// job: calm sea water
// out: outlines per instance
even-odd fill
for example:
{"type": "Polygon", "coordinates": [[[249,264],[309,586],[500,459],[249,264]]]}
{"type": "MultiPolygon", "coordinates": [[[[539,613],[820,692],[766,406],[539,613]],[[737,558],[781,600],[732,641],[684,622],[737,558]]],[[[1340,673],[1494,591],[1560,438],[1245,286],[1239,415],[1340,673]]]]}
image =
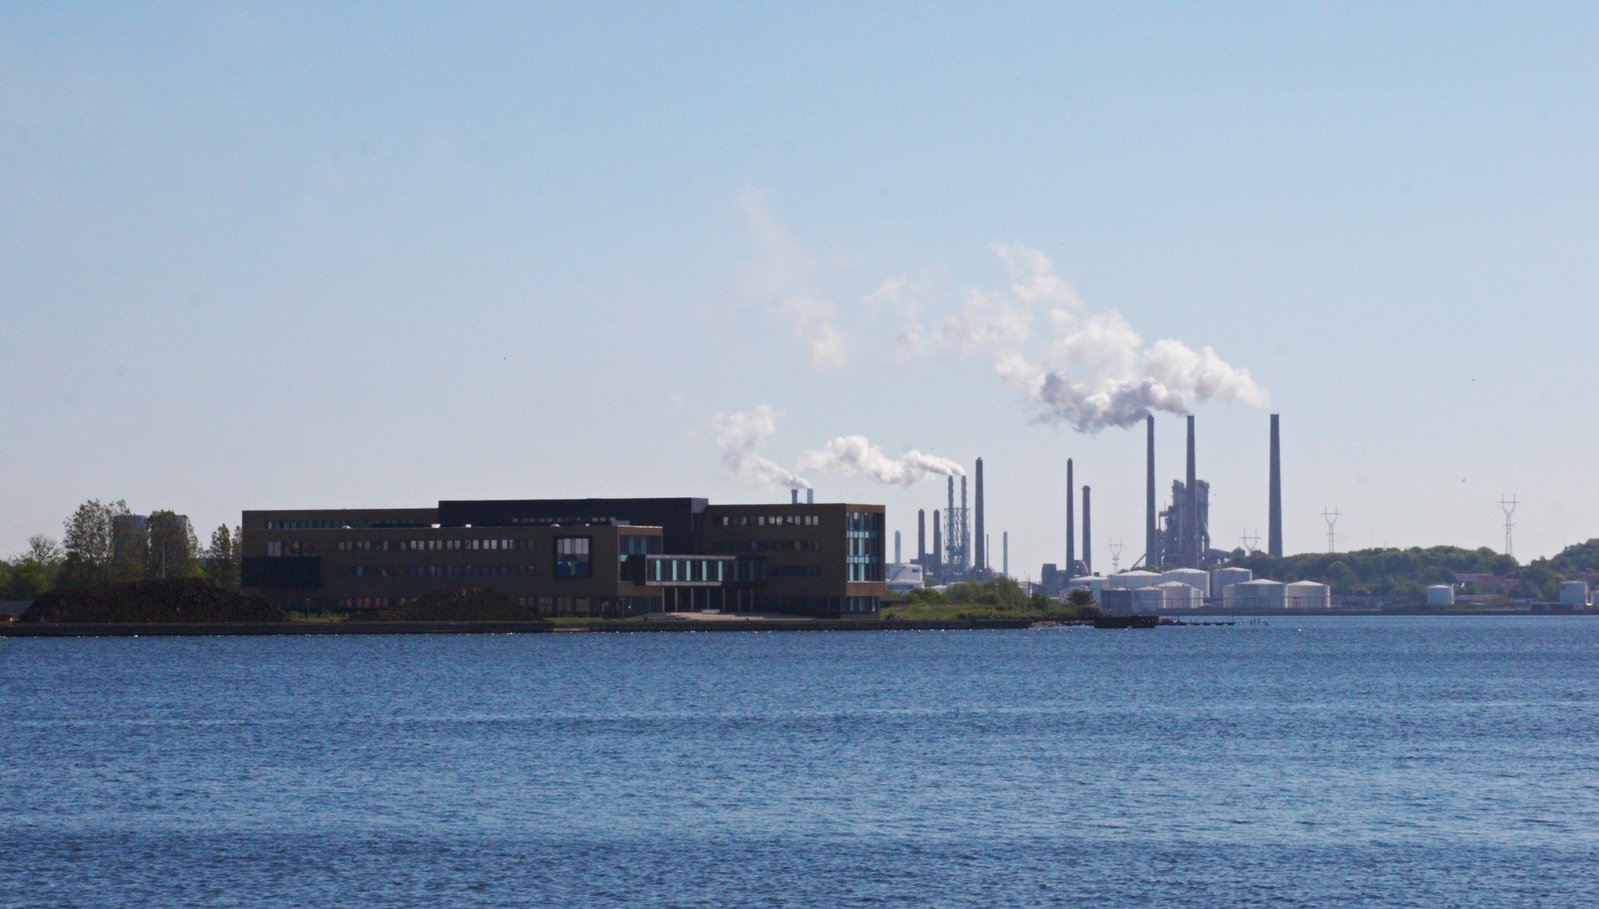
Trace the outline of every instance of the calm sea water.
{"type": "Polygon", "coordinates": [[[932,633],[693,634],[0,640],[0,907],[453,906],[1599,906],[1599,620],[1551,617],[1273,620],[1269,627],[932,633]]]}

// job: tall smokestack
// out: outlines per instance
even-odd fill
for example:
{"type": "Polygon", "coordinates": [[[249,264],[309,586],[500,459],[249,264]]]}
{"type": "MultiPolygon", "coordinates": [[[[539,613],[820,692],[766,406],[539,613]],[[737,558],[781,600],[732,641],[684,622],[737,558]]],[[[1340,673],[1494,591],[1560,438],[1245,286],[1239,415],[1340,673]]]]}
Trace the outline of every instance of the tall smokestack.
{"type": "Polygon", "coordinates": [[[799,492],[798,488],[793,488],[791,491],[791,504],[796,505],[799,503],[799,492]]]}
{"type": "Polygon", "coordinates": [[[1190,414],[1187,418],[1187,454],[1185,500],[1182,515],[1181,529],[1183,536],[1181,547],[1183,554],[1183,567],[1196,568],[1199,563],[1198,540],[1199,534],[1196,462],[1195,417],[1190,414]]]}
{"type": "Polygon", "coordinates": [[[899,530],[895,530],[894,535],[894,564],[902,564],[901,539],[901,534],[899,530]]]}
{"type": "Polygon", "coordinates": [[[1006,577],[1010,576],[1008,565],[1008,531],[1002,532],[1002,575],[1006,577]]]}
{"type": "Polygon", "coordinates": [[[955,477],[950,475],[947,482],[947,505],[944,512],[945,530],[944,549],[940,549],[941,565],[952,575],[958,567],[953,556],[958,553],[959,533],[956,523],[955,496],[955,477]]]}
{"type": "Polygon", "coordinates": [[[1159,566],[1159,539],[1157,533],[1157,512],[1155,458],[1155,422],[1153,414],[1146,416],[1147,430],[1146,487],[1146,512],[1145,569],[1153,571],[1159,566]]]}
{"type": "Polygon", "coordinates": [[[1083,529],[1083,561],[1087,575],[1093,575],[1091,556],[1091,487],[1084,485],[1082,491],[1083,529]]]}
{"type": "Polygon", "coordinates": [[[917,545],[917,564],[923,566],[925,571],[927,554],[926,545],[926,516],[925,509],[918,509],[917,526],[918,530],[917,545]]]}
{"type": "Polygon", "coordinates": [[[806,492],[806,504],[809,505],[814,504],[814,488],[807,487],[806,492]]]}
{"type": "Polygon", "coordinates": [[[1268,554],[1280,558],[1283,554],[1280,447],[1279,426],[1279,414],[1271,414],[1270,419],[1269,515],[1268,520],[1268,554]]]}
{"type": "Polygon", "coordinates": [[[1066,559],[1065,566],[1066,576],[1068,580],[1072,577],[1075,560],[1075,531],[1073,461],[1068,457],[1067,466],[1066,541],[1066,559]]]}
{"type": "Polygon", "coordinates": [[[944,551],[942,541],[942,526],[940,520],[940,513],[936,508],[933,512],[933,561],[935,574],[942,582],[943,576],[944,551]]]}
{"type": "Polygon", "coordinates": [[[975,536],[976,540],[975,561],[975,569],[980,575],[986,572],[988,543],[985,531],[983,468],[983,459],[978,457],[975,466],[975,536]]]}

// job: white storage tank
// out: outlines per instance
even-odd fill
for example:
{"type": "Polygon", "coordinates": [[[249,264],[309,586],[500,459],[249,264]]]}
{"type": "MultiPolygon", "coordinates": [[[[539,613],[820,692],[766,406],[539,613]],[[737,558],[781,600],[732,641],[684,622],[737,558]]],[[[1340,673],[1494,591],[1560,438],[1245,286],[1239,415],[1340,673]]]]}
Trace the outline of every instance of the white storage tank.
{"type": "Polygon", "coordinates": [[[1587,582],[1577,581],[1567,581],[1561,583],[1559,589],[1559,603],[1564,606],[1572,606],[1578,608],[1586,608],[1589,604],[1589,592],[1587,582]]]}
{"type": "Polygon", "coordinates": [[[1199,590],[1202,596],[1210,596],[1210,575],[1205,571],[1199,569],[1183,568],[1167,570],[1160,575],[1161,583],[1177,582],[1189,585],[1199,590]]]}
{"type": "Polygon", "coordinates": [[[1162,595],[1163,609],[1200,609],[1203,605],[1203,595],[1200,589],[1187,583],[1179,581],[1169,581],[1155,586],[1153,589],[1161,591],[1162,595]]]}
{"type": "Polygon", "coordinates": [[[1165,599],[1164,592],[1159,586],[1152,585],[1131,589],[1133,609],[1134,614],[1152,614],[1165,607],[1165,599]]]}
{"type": "Polygon", "coordinates": [[[1258,579],[1232,585],[1225,590],[1224,603],[1229,609],[1263,609],[1282,608],[1284,603],[1284,585],[1280,582],[1264,579],[1258,579]]]}
{"type": "Polygon", "coordinates": [[[1426,605],[1431,606],[1451,606],[1455,604],[1455,592],[1452,585],[1441,584],[1428,586],[1426,590],[1426,605]]]}
{"type": "Polygon", "coordinates": [[[1161,576],[1151,572],[1139,570],[1134,570],[1108,576],[1107,587],[1118,589],[1136,589],[1151,586],[1161,581],[1161,576]]]}
{"type": "Polygon", "coordinates": [[[1331,608],[1331,591],[1328,585],[1310,581],[1297,581],[1285,585],[1283,593],[1284,597],[1284,607],[1290,609],[1303,609],[1310,610],[1331,608]]]}
{"type": "Polygon", "coordinates": [[[1252,571],[1248,569],[1235,567],[1219,568],[1212,574],[1210,592],[1211,597],[1225,597],[1226,588],[1234,584],[1246,582],[1253,579],[1252,571]]]}

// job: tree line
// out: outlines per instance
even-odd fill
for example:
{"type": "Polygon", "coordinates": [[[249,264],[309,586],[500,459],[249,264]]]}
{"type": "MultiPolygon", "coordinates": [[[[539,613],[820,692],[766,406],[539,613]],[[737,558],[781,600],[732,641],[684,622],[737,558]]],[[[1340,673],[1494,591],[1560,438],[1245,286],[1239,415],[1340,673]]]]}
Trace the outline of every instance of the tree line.
{"type": "MultiPolygon", "coordinates": [[[[1554,601],[1561,579],[1582,579],[1599,572],[1599,539],[1571,546],[1549,559],[1537,559],[1523,566],[1514,557],[1485,548],[1471,549],[1449,546],[1371,549],[1334,553],[1304,553],[1276,558],[1260,551],[1231,561],[1230,565],[1250,569],[1257,576],[1287,582],[1306,580],[1328,584],[1337,595],[1385,596],[1413,600],[1422,599],[1429,584],[1454,584],[1456,573],[1490,575],[1511,580],[1506,595],[1519,599],[1554,601]]],[[[1468,588],[1465,593],[1479,592],[1468,588]]]]}
{"type": "Polygon", "coordinates": [[[201,578],[220,588],[238,589],[242,535],[240,526],[220,525],[210,536],[209,546],[202,548],[189,522],[171,510],[155,510],[144,516],[134,515],[124,500],[105,503],[93,498],[79,506],[64,522],[60,541],[45,535],[30,536],[27,550],[9,560],[0,560],[0,600],[31,600],[48,591],[87,589],[113,583],[161,579],[201,578]]]}

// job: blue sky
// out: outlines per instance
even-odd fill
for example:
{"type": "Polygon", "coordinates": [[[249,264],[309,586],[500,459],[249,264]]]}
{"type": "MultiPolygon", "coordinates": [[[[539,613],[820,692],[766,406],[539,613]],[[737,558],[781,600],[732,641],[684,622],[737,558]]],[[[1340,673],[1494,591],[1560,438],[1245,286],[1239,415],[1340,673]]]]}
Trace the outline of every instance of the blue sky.
{"type": "Polygon", "coordinates": [[[429,505],[441,498],[701,494],[719,502],[786,499],[766,464],[813,482],[820,500],[883,501],[912,551],[916,507],[942,507],[943,479],[886,485],[860,473],[875,446],[880,474],[902,481],[909,451],[966,465],[984,456],[993,546],[1010,530],[1012,574],[1025,577],[1064,554],[1064,460],[1094,489],[1096,567],[1142,548],[1143,430],[1076,428],[1083,412],[1039,391],[1049,375],[1082,392],[1135,388],[1134,404],[1158,400],[1160,485],[1181,475],[1183,407],[1198,415],[1200,475],[1213,483],[1212,539],[1227,546],[1265,527],[1267,413],[1283,415],[1287,549],[1325,549],[1324,508],[1339,508],[1338,546],[1504,545],[1500,495],[1517,494],[1515,555],[1527,560],[1599,534],[1586,363],[1599,325],[1599,9],[1590,4],[507,4],[6,4],[0,14],[0,552],[14,553],[90,497],[187,512],[205,532],[248,508],[429,505]]]}

